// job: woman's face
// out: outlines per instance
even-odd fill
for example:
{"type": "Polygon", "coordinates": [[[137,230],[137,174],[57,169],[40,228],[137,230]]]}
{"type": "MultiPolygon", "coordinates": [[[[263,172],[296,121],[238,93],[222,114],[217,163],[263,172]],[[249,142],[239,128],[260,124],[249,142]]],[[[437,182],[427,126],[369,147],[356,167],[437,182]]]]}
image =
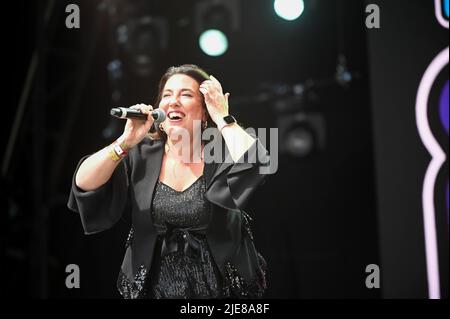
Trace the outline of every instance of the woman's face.
{"type": "Polygon", "coordinates": [[[192,138],[194,121],[203,122],[206,120],[206,110],[202,107],[203,97],[200,91],[198,82],[189,76],[182,74],[177,74],[170,77],[167,81],[163,89],[161,100],[159,106],[167,115],[166,119],[162,124],[164,130],[169,137],[174,134],[178,135],[180,130],[183,129],[187,130],[192,138]]]}

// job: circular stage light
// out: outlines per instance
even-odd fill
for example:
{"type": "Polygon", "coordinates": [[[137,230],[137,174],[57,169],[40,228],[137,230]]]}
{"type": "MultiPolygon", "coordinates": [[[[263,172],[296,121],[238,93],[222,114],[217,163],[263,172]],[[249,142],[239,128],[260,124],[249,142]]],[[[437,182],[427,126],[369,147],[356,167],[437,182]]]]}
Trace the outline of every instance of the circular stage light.
{"type": "Polygon", "coordinates": [[[302,0],[275,0],[274,3],[274,9],[277,14],[277,15],[286,20],[291,21],[292,21],[300,17],[304,10],[304,1],[302,0]]]}
{"type": "Polygon", "coordinates": [[[210,56],[221,56],[227,51],[228,47],[228,40],[226,36],[222,31],[215,29],[211,29],[205,31],[200,35],[199,42],[200,47],[204,53],[210,56]]]}

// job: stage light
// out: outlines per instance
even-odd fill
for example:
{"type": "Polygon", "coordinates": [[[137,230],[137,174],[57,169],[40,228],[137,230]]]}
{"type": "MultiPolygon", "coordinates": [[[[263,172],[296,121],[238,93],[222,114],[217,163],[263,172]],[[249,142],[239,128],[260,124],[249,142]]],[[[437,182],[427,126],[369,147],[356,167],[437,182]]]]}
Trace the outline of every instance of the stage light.
{"type": "Polygon", "coordinates": [[[123,46],[127,54],[132,65],[132,69],[140,76],[148,76],[152,75],[158,62],[160,55],[168,48],[168,24],[166,20],[162,18],[158,18],[146,15],[141,17],[133,18],[129,18],[126,23],[120,26],[117,31],[117,35],[118,43],[123,46]]]}
{"type": "MultiPolygon", "coordinates": [[[[287,154],[296,158],[307,158],[319,153],[325,149],[326,139],[326,129],[325,120],[323,114],[316,112],[299,111],[298,113],[290,114],[291,113],[280,114],[277,119],[277,126],[279,129],[279,137],[282,142],[280,145],[280,153],[287,154]]],[[[283,101],[278,101],[277,104],[283,103],[283,101]]]]}
{"type": "Polygon", "coordinates": [[[285,138],[286,150],[292,155],[296,157],[305,157],[312,153],[312,152],[315,147],[315,139],[313,131],[308,127],[304,125],[300,125],[291,128],[286,134],[285,138]]]}
{"type": "Polygon", "coordinates": [[[274,9],[277,15],[286,20],[291,21],[292,21],[300,17],[304,10],[304,1],[302,0],[275,0],[274,3],[274,9]]]}
{"type": "Polygon", "coordinates": [[[145,77],[153,76],[160,62],[161,58],[168,49],[169,35],[169,28],[168,21],[166,17],[154,15],[152,8],[148,0],[135,0],[131,1],[111,1],[115,5],[111,7],[110,14],[111,25],[115,33],[115,42],[118,46],[116,53],[123,61],[125,72],[132,71],[134,74],[145,77]]]}
{"type": "Polygon", "coordinates": [[[227,51],[229,41],[240,28],[240,0],[216,0],[212,1],[208,0],[199,0],[195,6],[195,31],[198,36],[199,46],[202,51],[207,55],[217,57],[222,55],[227,51]]]}
{"type": "Polygon", "coordinates": [[[210,56],[218,56],[223,55],[227,51],[228,47],[228,40],[226,36],[222,31],[215,29],[205,30],[200,36],[199,39],[199,43],[200,47],[204,53],[210,56]]]}

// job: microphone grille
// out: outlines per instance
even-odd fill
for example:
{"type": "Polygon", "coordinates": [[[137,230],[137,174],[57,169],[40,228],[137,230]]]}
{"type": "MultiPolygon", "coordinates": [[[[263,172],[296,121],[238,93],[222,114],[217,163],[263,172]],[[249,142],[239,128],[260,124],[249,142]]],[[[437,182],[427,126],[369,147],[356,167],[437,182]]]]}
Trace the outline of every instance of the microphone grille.
{"type": "Polygon", "coordinates": [[[166,118],[166,114],[162,109],[158,108],[151,113],[153,113],[153,117],[156,123],[157,122],[163,122],[166,118]]]}

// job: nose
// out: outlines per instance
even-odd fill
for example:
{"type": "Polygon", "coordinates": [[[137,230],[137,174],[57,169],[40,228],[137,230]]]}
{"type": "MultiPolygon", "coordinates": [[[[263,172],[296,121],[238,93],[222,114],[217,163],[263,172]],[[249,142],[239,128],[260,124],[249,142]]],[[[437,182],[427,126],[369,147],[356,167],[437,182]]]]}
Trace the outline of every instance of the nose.
{"type": "Polygon", "coordinates": [[[178,97],[175,95],[174,95],[170,98],[169,102],[169,106],[177,106],[181,105],[179,103],[178,97]]]}

